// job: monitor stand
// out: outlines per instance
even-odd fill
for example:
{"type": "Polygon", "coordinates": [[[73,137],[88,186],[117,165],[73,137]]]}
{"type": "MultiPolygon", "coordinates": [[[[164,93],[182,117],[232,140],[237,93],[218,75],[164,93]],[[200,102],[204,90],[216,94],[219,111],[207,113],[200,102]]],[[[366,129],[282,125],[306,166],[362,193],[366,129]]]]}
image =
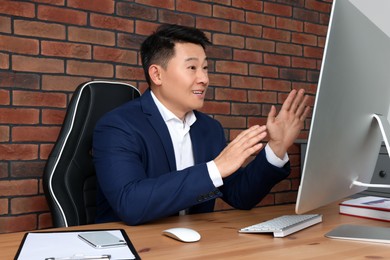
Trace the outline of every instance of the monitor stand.
{"type": "MultiPolygon", "coordinates": [[[[331,238],[362,241],[370,242],[385,243],[390,243],[390,228],[383,227],[369,226],[350,225],[346,224],[347,225],[342,225],[325,234],[326,237],[331,238]]],[[[373,114],[373,119],[375,119],[379,126],[387,150],[390,157],[390,148],[389,144],[390,136],[390,125],[387,119],[381,115],[377,114],[373,114]]],[[[360,182],[355,180],[351,185],[355,185],[360,186],[369,187],[390,188],[390,185],[380,184],[369,184],[360,182]]]]}
{"type": "MultiPolygon", "coordinates": [[[[389,143],[390,137],[390,125],[387,119],[382,115],[377,114],[373,114],[373,119],[377,122],[381,132],[383,140],[385,144],[387,150],[390,158],[390,147],[389,143]]],[[[363,183],[357,180],[355,180],[351,183],[351,187],[354,186],[372,187],[377,188],[390,188],[390,185],[384,184],[375,184],[363,183]]]]}

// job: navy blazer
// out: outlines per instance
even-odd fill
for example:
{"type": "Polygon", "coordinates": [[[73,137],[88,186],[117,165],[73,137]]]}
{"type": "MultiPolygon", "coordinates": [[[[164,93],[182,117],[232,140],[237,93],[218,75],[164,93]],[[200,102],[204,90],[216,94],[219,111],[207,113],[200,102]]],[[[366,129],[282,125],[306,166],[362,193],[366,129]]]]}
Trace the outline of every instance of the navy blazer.
{"type": "Polygon", "coordinates": [[[223,128],[219,122],[209,116],[194,110],[197,119],[190,129],[195,165],[177,172],[173,146],[168,129],[151,96],[149,89],[141,97],[127,103],[103,116],[96,125],[93,138],[93,157],[98,182],[96,223],[121,220],[130,225],[136,225],[175,214],[184,209],[189,209],[189,213],[213,212],[216,197],[220,197],[231,206],[241,209],[249,209],[255,206],[271,189],[274,185],[286,177],[290,170],[289,163],[283,168],[274,167],[266,160],[264,150],[259,153],[252,162],[224,180],[224,185],[218,188],[214,186],[209,176],[206,163],[216,158],[226,145],[226,141],[223,128]]]}

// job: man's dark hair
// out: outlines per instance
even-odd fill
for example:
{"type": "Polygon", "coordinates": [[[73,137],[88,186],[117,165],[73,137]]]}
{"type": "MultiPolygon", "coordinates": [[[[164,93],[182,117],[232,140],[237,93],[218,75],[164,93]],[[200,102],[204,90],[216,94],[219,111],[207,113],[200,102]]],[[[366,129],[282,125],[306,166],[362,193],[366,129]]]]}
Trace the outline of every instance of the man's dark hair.
{"type": "Polygon", "coordinates": [[[149,68],[152,64],[157,64],[161,66],[165,69],[167,65],[169,60],[174,56],[174,49],[175,43],[192,43],[200,45],[205,49],[207,45],[211,45],[211,43],[203,32],[198,29],[179,25],[164,24],[158,27],[158,29],[143,42],[140,49],[141,53],[141,58],[146,80],[149,85],[151,84],[151,80],[148,72],[149,68]]]}

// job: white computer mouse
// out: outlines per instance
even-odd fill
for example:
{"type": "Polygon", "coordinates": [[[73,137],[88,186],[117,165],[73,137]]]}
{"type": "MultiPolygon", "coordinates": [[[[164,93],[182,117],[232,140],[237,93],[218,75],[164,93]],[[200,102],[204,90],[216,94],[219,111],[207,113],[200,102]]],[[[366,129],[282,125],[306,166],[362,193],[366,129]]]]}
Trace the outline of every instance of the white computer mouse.
{"type": "Polygon", "coordinates": [[[195,242],[200,240],[201,236],[198,232],[192,229],[188,228],[169,228],[171,229],[164,230],[162,233],[167,236],[173,238],[182,242],[195,242]]]}

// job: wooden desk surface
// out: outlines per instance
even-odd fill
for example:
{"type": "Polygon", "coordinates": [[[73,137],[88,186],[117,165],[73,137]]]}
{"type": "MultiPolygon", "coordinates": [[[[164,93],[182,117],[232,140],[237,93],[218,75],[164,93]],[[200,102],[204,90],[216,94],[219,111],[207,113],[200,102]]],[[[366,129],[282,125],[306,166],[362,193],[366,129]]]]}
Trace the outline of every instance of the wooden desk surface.
{"type": "MultiPolygon", "coordinates": [[[[343,259],[390,259],[390,244],[382,244],[324,238],[324,234],[341,224],[353,224],[389,227],[389,223],[339,215],[338,213],[338,204],[333,204],[315,211],[323,214],[323,222],[309,228],[293,234],[284,238],[275,238],[270,234],[243,234],[236,232],[240,228],[282,215],[294,213],[294,205],[288,205],[258,208],[248,211],[233,210],[203,214],[173,217],[152,223],[139,226],[128,226],[122,223],[109,223],[105,224],[81,226],[69,228],[67,230],[120,228],[125,229],[129,237],[142,259],[167,259],[171,257],[175,259],[261,259],[324,259],[328,260],[343,259]],[[172,227],[187,227],[195,229],[201,234],[202,238],[198,243],[183,243],[161,235],[161,231],[172,227]]],[[[25,232],[0,234],[0,259],[13,259],[25,232]]]]}

